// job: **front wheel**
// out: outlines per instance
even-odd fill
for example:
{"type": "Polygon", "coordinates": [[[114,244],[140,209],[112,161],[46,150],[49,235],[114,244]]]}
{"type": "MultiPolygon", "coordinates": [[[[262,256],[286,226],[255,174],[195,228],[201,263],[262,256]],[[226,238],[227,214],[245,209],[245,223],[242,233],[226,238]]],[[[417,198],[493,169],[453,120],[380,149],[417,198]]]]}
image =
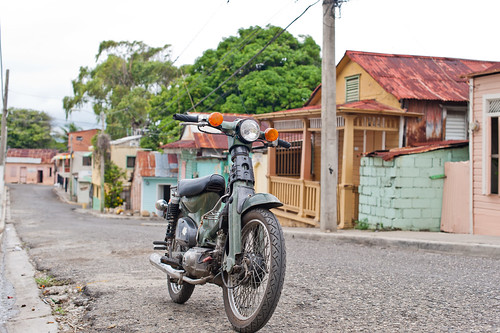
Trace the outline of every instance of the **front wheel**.
{"type": "Polygon", "coordinates": [[[286,266],[286,253],[282,228],[273,213],[266,209],[257,208],[249,211],[242,217],[242,252],[241,263],[238,270],[232,274],[227,275],[227,280],[223,287],[223,294],[225,310],[229,320],[237,332],[255,332],[264,326],[271,317],[276,307],[280,297],[284,281],[286,266]]]}

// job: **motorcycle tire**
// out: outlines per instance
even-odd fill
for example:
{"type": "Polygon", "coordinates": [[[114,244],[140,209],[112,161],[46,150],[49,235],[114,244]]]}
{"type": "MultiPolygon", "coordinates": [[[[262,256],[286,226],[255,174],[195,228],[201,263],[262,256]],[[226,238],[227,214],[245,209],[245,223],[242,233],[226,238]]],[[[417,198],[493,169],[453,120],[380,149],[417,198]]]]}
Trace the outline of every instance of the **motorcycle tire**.
{"type": "Polygon", "coordinates": [[[242,218],[242,249],[243,257],[241,266],[244,267],[244,273],[225,274],[225,282],[223,286],[223,293],[224,305],[227,316],[234,329],[239,332],[255,332],[262,328],[271,317],[279,301],[284,281],[286,266],[286,252],[282,228],[273,213],[266,209],[256,208],[247,212],[242,218]]]}
{"type": "MultiPolygon", "coordinates": [[[[182,304],[189,300],[194,290],[195,286],[191,284],[185,283],[179,284],[172,279],[167,275],[167,281],[168,291],[171,298],[173,302],[178,304],[182,304]]],[[[181,250],[180,246],[175,245],[175,250],[181,250]]],[[[170,255],[173,251],[169,251],[170,255]]]]}
{"type": "Polygon", "coordinates": [[[170,277],[168,277],[167,286],[168,284],[168,291],[171,298],[173,302],[178,304],[182,304],[189,300],[194,290],[195,286],[195,285],[190,284],[186,283],[180,284],[171,281],[170,277]]]}

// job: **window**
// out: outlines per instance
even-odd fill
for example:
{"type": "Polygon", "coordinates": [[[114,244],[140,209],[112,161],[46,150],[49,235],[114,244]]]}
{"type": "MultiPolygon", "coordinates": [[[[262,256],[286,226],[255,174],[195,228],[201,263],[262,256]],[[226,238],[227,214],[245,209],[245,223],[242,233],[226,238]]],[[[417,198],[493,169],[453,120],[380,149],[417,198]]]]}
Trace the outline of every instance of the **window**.
{"type": "Polygon", "coordinates": [[[445,140],[467,140],[467,116],[466,107],[445,107],[444,110],[446,115],[445,134],[445,140]]]}
{"type": "Polygon", "coordinates": [[[499,119],[500,118],[496,117],[491,119],[491,176],[490,174],[491,180],[491,194],[499,194],[499,119]]]}
{"type": "Polygon", "coordinates": [[[500,95],[487,95],[483,97],[483,110],[484,114],[483,125],[484,130],[483,133],[483,167],[482,171],[483,177],[483,194],[499,194],[500,180],[499,176],[500,134],[500,95]]]}
{"type": "Polygon", "coordinates": [[[78,141],[83,141],[83,137],[81,136],[77,136],[76,139],[78,141]]]}
{"type": "Polygon", "coordinates": [[[286,134],[283,138],[291,143],[291,147],[288,149],[280,148],[276,148],[276,176],[295,177],[300,177],[301,167],[302,143],[302,133],[283,133],[286,134]]]}
{"type": "Polygon", "coordinates": [[[134,156],[127,156],[127,159],[126,164],[127,168],[134,168],[135,164],[135,161],[136,157],[134,156]]]}
{"type": "Polygon", "coordinates": [[[345,80],[345,93],[346,91],[345,97],[346,103],[351,102],[359,101],[359,81],[360,75],[356,75],[354,76],[346,77],[345,80]]]}
{"type": "Polygon", "coordinates": [[[93,165],[91,163],[92,159],[91,161],[91,156],[83,156],[82,161],[82,165],[85,166],[89,166],[93,165]]]}

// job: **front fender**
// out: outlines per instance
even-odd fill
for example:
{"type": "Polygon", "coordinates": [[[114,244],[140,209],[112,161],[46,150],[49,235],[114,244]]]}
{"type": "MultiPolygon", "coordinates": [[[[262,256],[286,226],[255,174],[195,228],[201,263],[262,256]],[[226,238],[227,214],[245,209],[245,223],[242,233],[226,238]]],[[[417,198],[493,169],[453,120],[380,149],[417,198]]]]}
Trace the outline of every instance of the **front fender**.
{"type": "Polygon", "coordinates": [[[273,195],[268,193],[257,193],[250,196],[245,199],[241,208],[240,214],[242,215],[251,208],[260,207],[266,208],[268,209],[275,208],[283,206],[279,199],[273,195]]]}

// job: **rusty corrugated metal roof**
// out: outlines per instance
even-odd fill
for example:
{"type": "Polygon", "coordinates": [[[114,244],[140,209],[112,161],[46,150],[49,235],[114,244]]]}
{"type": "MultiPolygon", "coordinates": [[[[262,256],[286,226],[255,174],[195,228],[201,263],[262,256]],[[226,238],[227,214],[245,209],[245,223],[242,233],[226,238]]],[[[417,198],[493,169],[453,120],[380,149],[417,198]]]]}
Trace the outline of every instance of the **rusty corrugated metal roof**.
{"type": "Polygon", "coordinates": [[[138,151],[136,155],[136,170],[140,176],[145,177],[163,177],[167,176],[172,173],[178,173],[177,158],[177,154],[171,154],[163,155],[162,153],[149,151],[138,151]],[[161,158],[159,165],[158,163],[158,159],[161,158]],[[167,161],[169,163],[163,163],[167,161]]]}
{"type": "Polygon", "coordinates": [[[368,153],[364,156],[371,157],[381,157],[384,161],[389,161],[398,156],[414,154],[426,152],[440,149],[451,148],[457,148],[467,146],[470,142],[467,140],[449,140],[447,141],[443,141],[428,143],[420,145],[408,147],[389,149],[391,150],[380,150],[368,153]]]}
{"type": "Polygon", "coordinates": [[[407,99],[454,101],[467,101],[469,97],[469,90],[465,75],[474,72],[483,71],[499,62],[483,61],[438,57],[373,53],[354,51],[346,51],[344,58],[346,57],[358,64],[388,92],[395,96],[398,100],[407,99]]]}
{"type": "Polygon", "coordinates": [[[500,63],[497,63],[493,65],[485,70],[480,72],[476,72],[468,74],[467,77],[474,77],[486,75],[495,74],[500,72],[500,63]]]}
{"type": "Polygon", "coordinates": [[[11,157],[34,158],[40,158],[42,164],[50,164],[52,159],[57,153],[57,149],[26,149],[14,148],[10,148],[7,152],[7,157],[11,157]]]}

